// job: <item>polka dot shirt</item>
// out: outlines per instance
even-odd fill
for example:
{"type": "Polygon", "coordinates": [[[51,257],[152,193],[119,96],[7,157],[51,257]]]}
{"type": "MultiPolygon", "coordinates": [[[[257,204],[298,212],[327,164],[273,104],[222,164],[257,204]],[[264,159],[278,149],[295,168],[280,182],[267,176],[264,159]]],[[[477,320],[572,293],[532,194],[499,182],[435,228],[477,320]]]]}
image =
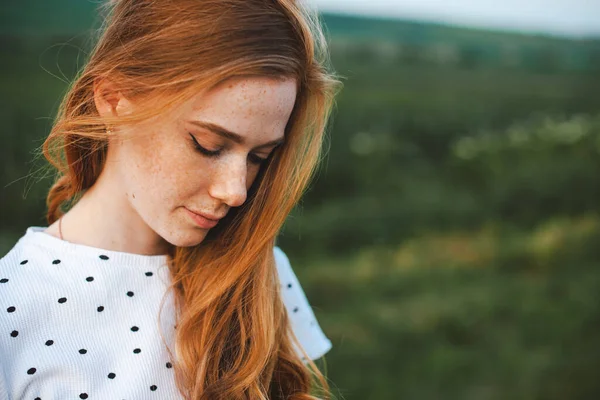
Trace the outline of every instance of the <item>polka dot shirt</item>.
{"type": "MultiPolygon", "coordinates": [[[[62,240],[43,232],[46,228],[31,226],[0,262],[0,399],[16,400],[95,399],[109,400],[176,399],[181,397],[175,386],[173,367],[166,346],[174,353],[175,322],[172,295],[166,297],[161,314],[161,328],[167,344],[163,343],[159,333],[158,316],[160,304],[169,282],[169,274],[166,255],[143,255],[105,250],[62,240]]],[[[294,333],[311,359],[321,358],[333,346],[321,329],[285,253],[276,246],[274,252],[284,301],[294,333]]]]}

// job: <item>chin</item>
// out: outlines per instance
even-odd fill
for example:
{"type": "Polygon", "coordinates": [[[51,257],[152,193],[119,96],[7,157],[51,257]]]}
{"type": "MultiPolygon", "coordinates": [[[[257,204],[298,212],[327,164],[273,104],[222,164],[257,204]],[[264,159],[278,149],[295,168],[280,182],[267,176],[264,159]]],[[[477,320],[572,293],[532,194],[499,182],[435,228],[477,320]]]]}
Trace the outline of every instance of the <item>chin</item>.
{"type": "Polygon", "coordinates": [[[190,247],[198,245],[203,242],[208,232],[207,230],[193,229],[185,229],[177,233],[162,237],[171,244],[178,247],[190,247]]]}

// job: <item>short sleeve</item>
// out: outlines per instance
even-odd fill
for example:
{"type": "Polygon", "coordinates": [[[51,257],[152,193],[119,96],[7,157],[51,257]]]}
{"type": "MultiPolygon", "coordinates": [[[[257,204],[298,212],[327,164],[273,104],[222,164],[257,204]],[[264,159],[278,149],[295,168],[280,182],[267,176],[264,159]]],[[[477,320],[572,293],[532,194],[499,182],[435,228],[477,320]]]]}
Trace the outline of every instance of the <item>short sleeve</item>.
{"type": "Polygon", "coordinates": [[[9,400],[10,400],[9,394],[8,391],[8,386],[5,375],[3,366],[0,362],[0,399],[9,400]]]}
{"type": "MultiPolygon", "coordinates": [[[[288,313],[292,329],[302,346],[311,359],[315,360],[321,357],[332,348],[332,343],[325,335],[318,322],[298,279],[292,269],[288,258],[285,254],[279,247],[274,246],[274,255],[281,285],[282,298],[288,313]]],[[[297,349],[298,354],[302,357],[301,352],[297,349]]]]}
{"type": "MultiPolygon", "coordinates": [[[[9,382],[7,374],[8,370],[7,364],[11,360],[6,356],[5,345],[4,347],[5,338],[0,338],[0,400],[10,400],[14,398],[9,395],[9,388],[8,384],[9,382]]],[[[0,327],[4,332],[6,325],[2,319],[0,319],[0,327]]],[[[0,269],[1,271],[4,264],[0,263],[0,269]]],[[[0,261],[4,260],[6,256],[1,258],[0,257],[0,261]]]]}

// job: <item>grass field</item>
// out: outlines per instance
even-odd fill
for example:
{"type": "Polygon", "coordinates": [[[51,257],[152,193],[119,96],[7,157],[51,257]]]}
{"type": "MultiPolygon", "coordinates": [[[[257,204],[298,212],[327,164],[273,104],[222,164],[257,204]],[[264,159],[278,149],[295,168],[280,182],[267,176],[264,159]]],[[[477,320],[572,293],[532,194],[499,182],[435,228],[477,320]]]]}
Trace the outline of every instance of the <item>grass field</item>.
{"type": "Polygon", "coordinates": [[[600,384],[595,377],[600,365],[600,265],[597,261],[599,256],[600,220],[597,214],[577,219],[556,219],[527,232],[510,231],[489,227],[480,231],[418,237],[395,248],[370,248],[348,256],[292,263],[307,291],[323,329],[330,336],[334,347],[326,357],[330,379],[338,388],[338,397],[347,399],[466,400],[594,400],[600,393],[600,384]]]}

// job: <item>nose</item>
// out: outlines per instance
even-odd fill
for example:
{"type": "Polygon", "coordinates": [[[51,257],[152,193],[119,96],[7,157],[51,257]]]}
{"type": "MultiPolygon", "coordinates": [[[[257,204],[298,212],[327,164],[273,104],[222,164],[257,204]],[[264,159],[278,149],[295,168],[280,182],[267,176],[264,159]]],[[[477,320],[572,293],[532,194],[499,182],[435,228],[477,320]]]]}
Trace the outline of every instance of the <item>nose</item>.
{"type": "Polygon", "coordinates": [[[247,195],[247,188],[246,184],[247,174],[247,164],[245,158],[243,161],[239,160],[230,159],[214,166],[211,182],[209,188],[209,192],[210,196],[225,203],[230,207],[236,207],[240,206],[245,202],[247,195]]]}

